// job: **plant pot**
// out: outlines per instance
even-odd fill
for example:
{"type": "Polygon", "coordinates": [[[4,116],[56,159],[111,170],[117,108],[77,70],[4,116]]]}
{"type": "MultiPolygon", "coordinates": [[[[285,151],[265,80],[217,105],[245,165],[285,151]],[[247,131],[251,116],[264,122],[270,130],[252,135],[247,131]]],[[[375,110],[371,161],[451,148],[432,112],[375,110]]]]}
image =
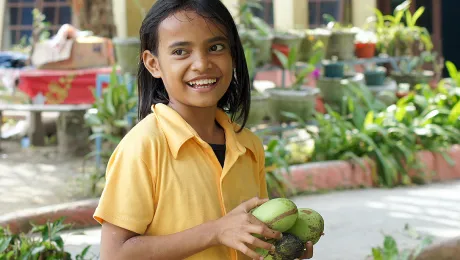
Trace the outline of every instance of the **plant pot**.
{"type": "Polygon", "coordinates": [[[251,43],[252,47],[254,47],[257,51],[256,59],[255,59],[257,67],[258,66],[262,66],[266,64],[271,62],[272,58],[272,45],[274,37],[273,35],[266,36],[262,35],[256,30],[251,30],[248,35],[249,38],[248,38],[251,43]]]}
{"type": "Polygon", "coordinates": [[[324,69],[324,73],[325,77],[330,78],[340,78],[340,79],[344,77],[344,63],[339,62],[337,63],[333,61],[324,61],[323,64],[324,69]]]}
{"type": "Polygon", "coordinates": [[[341,107],[342,99],[346,93],[343,86],[350,82],[358,84],[364,84],[364,74],[359,73],[351,76],[345,76],[345,78],[333,78],[321,77],[316,81],[316,85],[320,91],[321,95],[323,99],[324,103],[329,105],[333,108],[337,110],[341,107]]]}
{"type": "Polygon", "coordinates": [[[397,83],[398,85],[404,83],[405,83],[409,84],[410,88],[411,89],[412,89],[418,84],[429,84],[433,78],[434,77],[434,73],[435,72],[426,70],[421,72],[415,71],[417,72],[412,72],[409,74],[404,74],[398,71],[392,71],[390,75],[397,83]]]}
{"type": "Polygon", "coordinates": [[[269,94],[269,101],[270,115],[271,119],[277,122],[284,122],[295,121],[291,118],[289,118],[282,115],[282,112],[289,112],[295,114],[304,120],[308,120],[311,119],[314,113],[316,104],[316,98],[319,93],[318,89],[310,87],[304,86],[300,90],[296,90],[288,88],[280,88],[266,89],[269,94]]]}
{"type": "Polygon", "coordinates": [[[288,47],[290,48],[288,49],[295,48],[299,51],[300,44],[304,37],[303,35],[294,33],[286,32],[275,32],[274,38],[273,40],[273,44],[289,46],[288,47]]]}
{"type": "Polygon", "coordinates": [[[318,29],[296,30],[291,30],[303,36],[299,46],[299,61],[307,62],[311,57],[314,53],[314,46],[320,42],[322,43],[323,47],[322,46],[323,54],[321,59],[324,59],[325,55],[325,51],[327,48],[331,34],[332,33],[328,30],[317,28],[318,29]]]}
{"type": "Polygon", "coordinates": [[[392,79],[390,78],[386,78],[382,84],[378,86],[369,86],[368,84],[368,88],[376,98],[384,103],[388,106],[389,106],[396,103],[398,99],[396,92],[397,92],[397,86],[396,82],[392,79]]]}
{"type": "Polygon", "coordinates": [[[361,58],[371,58],[375,56],[376,43],[356,43],[355,46],[355,53],[356,57],[361,58]]]}
{"type": "Polygon", "coordinates": [[[356,31],[349,29],[344,29],[340,30],[332,30],[331,36],[328,43],[327,50],[326,59],[330,59],[335,56],[340,60],[349,60],[355,58],[355,39],[356,31]]]}
{"type": "Polygon", "coordinates": [[[368,70],[364,72],[365,79],[366,85],[371,86],[379,86],[383,85],[386,77],[386,72],[387,72],[386,68],[382,67],[380,67],[375,70],[368,70]]]}
{"type": "Polygon", "coordinates": [[[114,48],[115,50],[116,60],[120,67],[123,73],[137,74],[139,63],[140,44],[140,40],[137,38],[131,37],[133,38],[114,38],[113,41],[114,48]]]}
{"type": "Polygon", "coordinates": [[[249,126],[253,126],[261,123],[266,116],[268,116],[268,111],[269,107],[268,102],[269,96],[267,93],[263,93],[256,91],[252,91],[251,94],[251,106],[248,118],[246,125],[249,126]]]}

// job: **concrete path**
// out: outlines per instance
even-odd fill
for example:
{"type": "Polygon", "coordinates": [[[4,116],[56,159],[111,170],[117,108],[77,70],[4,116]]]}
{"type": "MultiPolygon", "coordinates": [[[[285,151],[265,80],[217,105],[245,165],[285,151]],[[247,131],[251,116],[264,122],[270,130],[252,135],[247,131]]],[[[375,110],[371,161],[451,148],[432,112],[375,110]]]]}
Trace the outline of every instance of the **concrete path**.
{"type": "MultiPolygon", "coordinates": [[[[408,238],[402,233],[406,223],[420,232],[434,236],[437,241],[454,237],[460,236],[460,181],[434,184],[424,186],[389,189],[374,189],[333,192],[321,195],[303,196],[292,198],[299,207],[307,207],[315,209],[322,214],[325,220],[325,235],[315,246],[314,260],[364,260],[371,252],[371,248],[383,245],[383,236],[381,232],[392,234],[401,248],[411,248],[417,245],[419,241],[408,238]]],[[[100,228],[85,230],[86,235],[72,235],[68,233],[64,237],[69,250],[74,253],[80,251],[87,245],[92,245],[91,252],[97,257],[99,249],[100,233],[100,228]]]]}
{"type": "Polygon", "coordinates": [[[31,147],[27,149],[22,149],[17,142],[8,141],[8,142],[3,141],[0,153],[0,215],[20,210],[51,205],[83,199],[88,195],[87,191],[90,186],[88,181],[84,181],[86,175],[82,174],[83,159],[64,158],[60,156],[55,146],[39,148],[31,147]]]}

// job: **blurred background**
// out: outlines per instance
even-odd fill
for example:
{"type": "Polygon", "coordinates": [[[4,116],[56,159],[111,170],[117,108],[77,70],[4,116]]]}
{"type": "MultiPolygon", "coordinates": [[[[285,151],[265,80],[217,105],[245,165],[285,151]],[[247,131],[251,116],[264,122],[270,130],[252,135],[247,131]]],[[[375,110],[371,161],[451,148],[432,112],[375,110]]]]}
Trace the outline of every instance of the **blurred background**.
{"type": "MultiPolygon", "coordinates": [[[[251,79],[251,109],[247,126],[259,136],[265,145],[267,184],[271,198],[284,197],[292,199],[299,208],[310,208],[319,212],[325,220],[325,234],[315,246],[314,260],[351,259],[424,259],[429,260],[460,259],[460,75],[457,70],[460,60],[457,41],[460,31],[455,18],[460,8],[460,1],[450,0],[222,0],[236,21],[251,79]]],[[[105,184],[105,167],[113,150],[123,137],[137,122],[137,89],[136,74],[139,61],[139,27],[155,0],[0,0],[0,175],[0,259],[99,259],[100,226],[91,218],[105,184]]]]}

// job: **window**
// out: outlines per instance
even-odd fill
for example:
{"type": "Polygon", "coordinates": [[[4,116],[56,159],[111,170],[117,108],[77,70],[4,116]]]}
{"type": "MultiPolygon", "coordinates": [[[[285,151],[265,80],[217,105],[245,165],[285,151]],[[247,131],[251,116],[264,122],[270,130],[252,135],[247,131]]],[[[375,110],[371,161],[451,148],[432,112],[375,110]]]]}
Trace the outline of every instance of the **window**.
{"type": "Polygon", "coordinates": [[[334,17],[337,21],[342,22],[343,4],[342,0],[308,0],[309,16],[309,27],[314,28],[319,27],[326,24],[325,20],[323,18],[323,14],[328,14],[334,17]]]}
{"type": "Polygon", "coordinates": [[[260,3],[261,4],[263,8],[262,10],[258,9],[253,9],[253,12],[255,16],[259,17],[272,26],[274,25],[274,19],[273,4],[273,0],[261,0],[260,3]]]}
{"type": "Polygon", "coordinates": [[[37,7],[46,17],[46,22],[49,22],[50,26],[50,34],[55,34],[62,24],[71,23],[72,18],[71,5],[71,0],[8,0],[7,4],[9,19],[6,20],[7,24],[5,28],[8,30],[9,42],[10,45],[18,44],[23,36],[32,37],[33,21],[32,10],[37,7]]]}

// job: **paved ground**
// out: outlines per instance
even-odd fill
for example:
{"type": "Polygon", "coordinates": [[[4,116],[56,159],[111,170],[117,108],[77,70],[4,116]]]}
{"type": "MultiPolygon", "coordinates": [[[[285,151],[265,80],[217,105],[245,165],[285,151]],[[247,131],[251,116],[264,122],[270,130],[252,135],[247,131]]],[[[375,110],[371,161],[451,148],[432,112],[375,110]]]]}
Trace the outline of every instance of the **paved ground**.
{"type": "Polygon", "coordinates": [[[83,165],[83,159],[72,159],[61,157],[57,152],[55,147],[36,148],[20,149],[18,142],[2,142],[1,146],[3,150],[0,153],[0,215],[27,208],[38,207],[81,199],[88,195],[84,192],[88,190],[88,182],[83,182],[83,175],[81,169],[83,165]]]}
{"type": "MultiPolygon", "coordinates": [[[[433,235],[438,240],[460,236],[460,180],[455,182],[435,184],[420,187],[404,188],[398,188],[389,190],[379,189],[360,190],[336,192],[322,195],[304,196],[292,198],[299,207],[309,207],[315,209],[321,213],[325,220],[325,235],[315,246],[315,253],[314,260],[361,260],[371,253],[371,248],[383,244],[383,236],[381,232],[393,234],[399,246],[403,248],[407,247],[411,248],[417,245],[419,241],[410,239],[403,234],[403,229],[406,223],[423,233],[433,235]]],[[[87,245],[92,245],[91,251],[94,255],[98,256],[100,233],[99,227],[84,231],[87,235],[77,235],[65,234],[65,240],[72,252],[77,252],[87,245]]]]}

